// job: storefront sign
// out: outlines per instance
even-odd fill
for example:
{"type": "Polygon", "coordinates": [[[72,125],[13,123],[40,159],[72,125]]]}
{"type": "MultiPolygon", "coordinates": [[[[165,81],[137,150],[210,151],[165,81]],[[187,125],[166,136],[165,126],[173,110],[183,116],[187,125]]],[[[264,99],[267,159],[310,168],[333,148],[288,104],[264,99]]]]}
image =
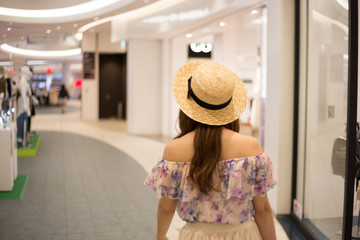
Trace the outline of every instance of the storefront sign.
{"type": "Polygon", "coordinates": [[[83,78],[84,80],[91,79],[95,79],[95,54],[92,52],[84,52],[83,59],[83,78]]]}

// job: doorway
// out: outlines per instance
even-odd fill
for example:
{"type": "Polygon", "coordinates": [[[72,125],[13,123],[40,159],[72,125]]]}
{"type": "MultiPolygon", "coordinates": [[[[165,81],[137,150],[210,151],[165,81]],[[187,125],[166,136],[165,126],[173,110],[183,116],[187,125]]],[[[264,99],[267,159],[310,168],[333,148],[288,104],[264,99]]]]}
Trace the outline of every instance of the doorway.
{"type": "Polygon", "coordinates": [[[115,118],[125,120],[126,118],[126,54],[100,54],[99,60],[100,64],[99,81],[99,118],[115,118]]]}

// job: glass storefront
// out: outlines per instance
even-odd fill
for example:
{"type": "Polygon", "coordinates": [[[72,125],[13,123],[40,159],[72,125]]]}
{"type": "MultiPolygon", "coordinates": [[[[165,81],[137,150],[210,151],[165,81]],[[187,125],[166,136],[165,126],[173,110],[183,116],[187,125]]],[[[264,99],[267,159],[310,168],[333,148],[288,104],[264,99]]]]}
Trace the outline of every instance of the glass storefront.
{"type": "MultiPolygon", "coordinates": [[[[348,50],[349,46],[348,1],[344,0],[309,0],[301,2],[300,11],[300,62],[299,107],[298,151],[296,196],[294,202],[294,212],[306,227],[319,239],[342,239],[342,231],[344,215],[344,207],[346,155],[346,134],[348,103],[348,50]]],[[[358,215],[358,208],[355,200],[354,216],[358,215]]],[[[356,221],[353,228],[357,227],[356,221]]]]}

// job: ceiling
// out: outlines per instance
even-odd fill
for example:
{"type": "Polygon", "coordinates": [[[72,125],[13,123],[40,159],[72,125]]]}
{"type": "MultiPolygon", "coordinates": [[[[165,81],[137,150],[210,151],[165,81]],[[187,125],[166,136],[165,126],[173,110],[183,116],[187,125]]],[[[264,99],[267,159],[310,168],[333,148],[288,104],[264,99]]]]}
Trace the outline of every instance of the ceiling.
{"type": "MultiPolygon", "coordinates": [[[[30,1],[16,0],[2,0],[0,4],[0,45],[6,43],[12,46],[27,49],[50,50],[62,50],[75,48],[80,46],[80,42],[74,38],[74,34],[78,32],[81,27],[89,23],[106,19],[112,16],[118,16],[118,19],[127,21],[128,29],[128,35],[132,37],[163,37],[165,33],[179,34],[192,28],[198,28],[205,24],[210,18],[215,19],[225,15],[229,12],[245,8],[264,1],[264,0],[154,0],[68,0],[54,1],[56,0],[34,0],[30,1]],[[38,18],[34,17],[26,18],[13,17],[4,15],[1,8],[14,8],[28,10],[34,10],[55,9],[72,7],[77,5],[105,1],[114,2],[102,9],[93,10],[87,13],[83,13],[72,16],[52,18],[38,18]],[[186,20],[180,19],[186,15],[191,17],[186,20]],[[193,11],[201,9],[206,11],[205,13],[193,11]],[[155,22],[160,19],[165,19],[165,22],[155,22]],[[177,18],[173,18],[176,14],[177,18]]],[[[28,58],[11,55],[0,51],[0,61],[7,61],[11,60],[16,61],[20,64],[24,64],[28,58]]],[[[101,24],[86,30],[97,32],[105,28],[109,28],[111,24],[101,24]]],[[[61,59],[64,61],[73,61],[77,62],[81,61],[81,56],[67,58],[61,59]]]]}

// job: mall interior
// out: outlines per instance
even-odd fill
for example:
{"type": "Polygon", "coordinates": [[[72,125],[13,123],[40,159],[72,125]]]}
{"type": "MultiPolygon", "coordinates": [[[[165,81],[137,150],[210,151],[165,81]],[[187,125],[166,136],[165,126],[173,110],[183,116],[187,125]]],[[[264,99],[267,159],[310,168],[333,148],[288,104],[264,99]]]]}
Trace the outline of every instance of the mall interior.
{"type": "MultiPolygon", "coordinates": [[[[165,146],[178,132],[178,107],[172,93],[172,78],[179,67],[190,61],[216,61],[232,69],[243,80],[248,92],[248,104],[240,119],[240,133],[256,137],[273,162],[278,184],[268,195],[274,216],[277,239],[345,239],[345,208],[350,205],[352,223],[350,236],[360,237],[359,202],[354,193],[358,184],[348,186],[346,165],[347,131],[349,124],[350,88],[349,69],[351,29],[349,24],[350,0],[127,0],[91,0],[35,1],[1,0],[0,8],[0,240],[141,240],[156,239],[156,215],[158,199],[151,189],[143,185],[146,176],[161,157],[165,146]]],[[[176,240],[184,222],[175,214],[168,233],[169,240],[176,240]]],[[[360,114],[355,107],[352,111],[360,118],[360,114]]]]}

